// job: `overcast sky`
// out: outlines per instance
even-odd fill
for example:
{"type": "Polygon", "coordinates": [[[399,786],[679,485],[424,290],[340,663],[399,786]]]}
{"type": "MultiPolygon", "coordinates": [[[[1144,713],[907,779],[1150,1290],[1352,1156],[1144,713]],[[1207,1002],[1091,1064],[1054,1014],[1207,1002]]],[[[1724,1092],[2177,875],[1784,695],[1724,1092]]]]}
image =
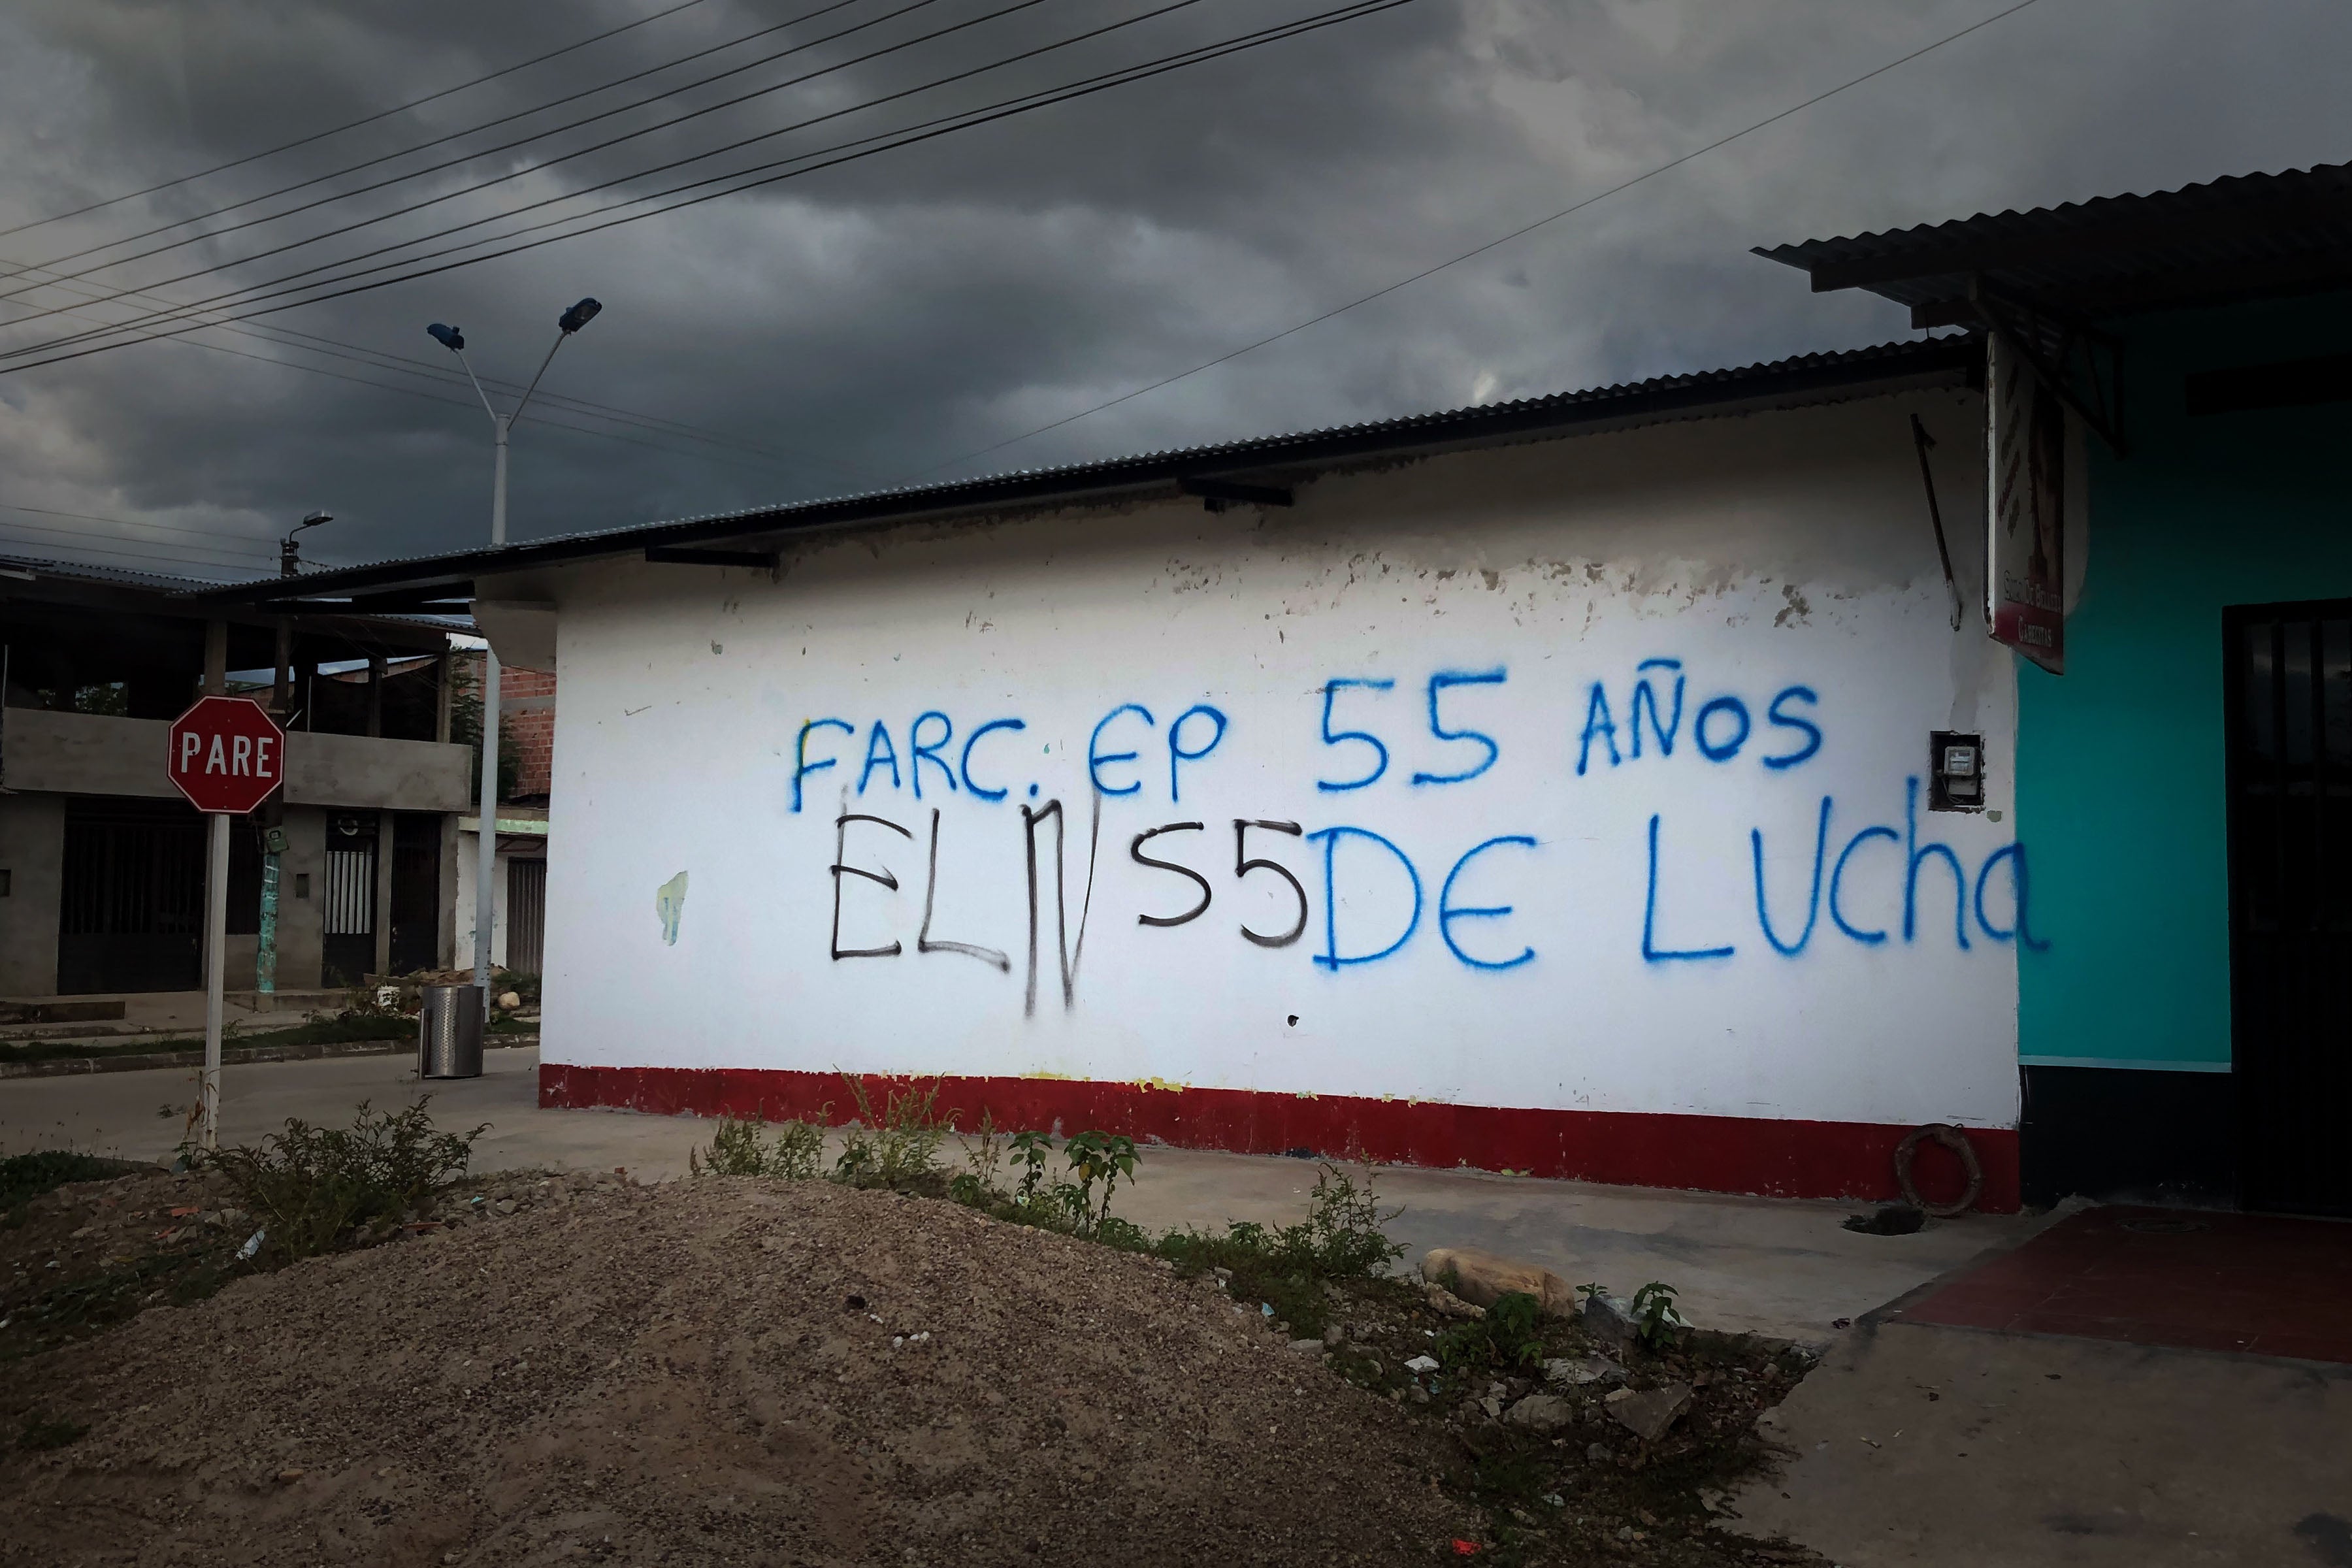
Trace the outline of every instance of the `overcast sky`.
{"type": "MultiPolygon", "coordinates": [[[[572,300],[593,294],[606,311],[556,359],[535,412],[515,432],[510,531],[518,538],[1438,408],[1910,336],[1900,311],[1863,296],[1822,296],[1746,247],[2352,158],[2352,7],[2338,0],[2042,0],[1852,90],[1364,307],[1030,439],[1013,439],[1386,287],[1999,13],[2012,0],[1412,0],[1382,13],[579,238],[205,331],[34,366],[91,338],[0,361],[0,550],[229,576],[269,570],[277,534],[313,508],[336,513],[305,553],[333,564],[455,548],[487,539],[489,424],[424,325],[457,323],[484,375],[527,380],[572,300]]],[[[1126,0],[709,0],[405,112],[62,221],[23,226],[338,127],[675,6],[678,0],[16,0],[0,14],[0,353],[225,294],[224,307],[279,303],[265,285],[337,262],[362,268],[859,140],[1321,13],[1336,1],[1126,0]],[[1135,24],[936,88],[924,84],[1129,17],[1135,24]],[[834,118],[660,174],[646,171],[824,115],[834,118]],[[656,131],[656,122],[748,93],[748,100],[656,131]]]]}

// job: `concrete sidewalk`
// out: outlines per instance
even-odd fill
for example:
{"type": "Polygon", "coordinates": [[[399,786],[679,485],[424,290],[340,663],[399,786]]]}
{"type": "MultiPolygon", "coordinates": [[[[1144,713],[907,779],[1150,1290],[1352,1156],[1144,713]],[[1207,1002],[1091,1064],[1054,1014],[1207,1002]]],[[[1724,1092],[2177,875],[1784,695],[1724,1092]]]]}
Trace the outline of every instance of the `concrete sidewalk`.
{"type": "MultiPolygon", "coordinates": [[[[1390,1233],[1411,1247],[1408,1262],[1435,1245],[1474,1245],[1541,1262],[1575,1284],[1596,1280],[1626,1293],[1653,1279],[1674,1285],[1688,1317],[1703,1325],[1822,1344],[1836,1337],[1835,1320],[1853,1319],[1979,1254],[2021,1240],[2037,1222],[2012,1216],[1969,1216],[1906,1237],[1854,1236],[1839,1224],[1857,1205],[1723,1196],[1388,1166],[1376,1174],[1382,1201],[1402,1210],[1390,1233]]],[[[493,1124],[477,1146],[477,1167],[625,1168],[649,1180],[685,1175],[689,1149],[709,1140],[710,1122],[618,1111],[542,1110],[536,1104],[535,1049],[488,1052],[484,1078],[420,1084],[410,1055],[225,1068],[222,1139],[250,1142],[295,1116],[315,1123],[345,1121],[360,1100],[388,1108],[430,1091],[435,1117],[446,1125],[493,1124]]],[[[194,1080],[187,1071],[152,1071],[0,1082],[0,1151],[66,1146],[130,1158],[167,1161],[180,1138],[194,1080]]],[[[1114,1211],[1148,1228],[1293,1220],[1303,1215],[1318,1167],[1307,1161],[1147,1147],[1136,1186],[1118,1194],[1114,1211]]]]}
{"type": "MultiPolygon", "coordinates": [[[[84,1005],[117,1002],[123,1005],[121,1018],[73,1021],[0,1022],[0,1039],[119,1039],[151,1035],[202,1034],[205,1025],[207,994],[198,991],[4,998],[7,1004],[84,1005]]],[[[224,994],[224,1019],[232,1026],[262,1028],[287,1026],[312,1012],[331,1012],[347,1002],[349,991],[327,989],[291,989],[270,994],[230,990],[224,994]]]]}
{"type": "Polygon", "coordinates": [[[2269,1568],[2352,1568],[2352,1367],[2049,1336],[1874,1321],[1843,1337],[1763,1428],[1791,1453],[1786,1468],[1733,1498],[1739,1531],[1801,1541],[1847,1568],[2142,1568],[2219,1564],[2269,1568]]]}

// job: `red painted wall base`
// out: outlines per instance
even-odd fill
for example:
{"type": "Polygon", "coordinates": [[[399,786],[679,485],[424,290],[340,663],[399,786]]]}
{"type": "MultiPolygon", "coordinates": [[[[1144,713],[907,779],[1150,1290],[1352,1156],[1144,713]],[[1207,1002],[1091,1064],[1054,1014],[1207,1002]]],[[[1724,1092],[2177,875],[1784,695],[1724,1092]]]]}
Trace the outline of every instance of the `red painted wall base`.
{"type": "MultiPolygon", "coordinates": [[[[1181,1147],[1256,1153],[1296,1152],[1439,1168],[1461,1165],[1609,1184],[1785,1196],[1890,1201],[1898,1198],[1892,1157],[1907,1129],[1901,1125],[1507,1108],[1049,1079],[950,1077],[940,1079],[939,1110],[970,1128],[985,1110],[999,1128],[1097,1129],[1181,1147]]],[[[539,1102],[544,1107],[617,1107],[660,1114],[846,1121],[854,1114],[853,1098],[840,1075],[788,1069],[709,1069],[541,1065],[539,1102]]],[[[1985,1174],[1979,1209],[2013,1213],[2020,1205],[2017,1133],[2006,1128],[1968,1131],[1985,1174]]],[[[1961,1188],[1959,1162],[1930,1142],[1918,1153],[1914,1177],[1930,1202],[1961,1188]]],[[[913,1080],[868,1077],[866,1094],[877,1109],[913,1080]]]]}

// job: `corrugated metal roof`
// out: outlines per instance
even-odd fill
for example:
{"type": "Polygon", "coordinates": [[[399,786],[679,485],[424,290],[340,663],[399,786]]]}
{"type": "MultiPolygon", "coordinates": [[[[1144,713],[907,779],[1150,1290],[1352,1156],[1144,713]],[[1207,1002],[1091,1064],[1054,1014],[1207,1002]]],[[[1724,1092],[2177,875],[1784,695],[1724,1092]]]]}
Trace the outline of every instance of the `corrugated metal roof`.
{"type": "MultiPolygon", "coordinates": [[[[0,552],[0,598],[6,598],[18,582],[70,584],[81,588],[117,589],[152,595],[164,602],[152,605],[153,612],[191,618],[205,613],[193,599],[226,588],[255,585],[152,574],[106,565],[0,552]]],[[[441,636],[473,632],[469,616],[408,616],[350,611],[340,613],[324,625],[342,625],[348,631],[368,628],[441,636]]],[[[256,579],[274,588],[287,581],[278,576],[256,579]]],[[[47,595],[17,590],[19,598],[41,598],[47,595]]],[[[117,603],[101,595],[100,602],[117,603]]]]}
{"type": "MultiPolygon", "coordinates": [[[[1639,382],[1309,431],[1253,437],[1046,468],[1013,470],[971,479],[877,489],[782,505],[614,528],[304,575],[305,594],[330,594],[466,582],[474,575],[632,552],[647,546],[680,546],[857,523],[885,522],[942,513],[1098,501],[1169,489],[1186,478],[1241,478],[1276,483],[1354,462],[1559,437],[1600,428],[1884,393],[1925,378],[1953,384],[1971,374],[1978,353],[1966,339],[1943,338],[1802,355],[1767,363],[1664,376],[1639,382]]],[[[270,595],[268,584],[207,590],[207,599],[247,602],[270,595]]]]}
{"type": "Polygon", "coordinates": [[[2009,211],[1889,231],[1758,248],[1756,253],[1810,272],[1815,291],[1858,287],[1914,308],[1916,322],[1937,324],[1956,318],[1935,308],[1967,299],[1972,275],[2011,296],[2093,316],[2172,305],[2352,284],[2352,164],[2338,163],[2287,172],[2227,177],[2162,193],[2116,195],[2022,212],[2009,211]]]}
{"type": "Polygon", "coordinates": [[[164,594],[184,594],[221,586],[212,580],[179,577],[83,563],[0,552],[0,571],[31,572],[40,576],[112,586],[131,587],[164,594]]]}

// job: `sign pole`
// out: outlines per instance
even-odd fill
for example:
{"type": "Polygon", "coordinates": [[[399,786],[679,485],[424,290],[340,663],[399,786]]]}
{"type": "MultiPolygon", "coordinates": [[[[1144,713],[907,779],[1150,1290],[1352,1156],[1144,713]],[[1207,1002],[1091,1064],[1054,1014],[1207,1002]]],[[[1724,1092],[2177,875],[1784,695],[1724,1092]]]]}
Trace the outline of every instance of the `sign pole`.
{"type": "Polygon", "coordinates": [[[223,813],[209,814],[209,844],[205,940],[207,976],[205,1058],[200,1087],[201,1145],[207,1152],[216,1149],[225,1000],[225,957],[230,829],[229,815],[223,813]]]}
{"type": "MultiPolygon", "coordinates": [[[[217,1147],[224,1016],[227,897],[232,816],[248,816],[285,785],[285,732],[257,702],[216,693],[206,693],[168,727],[165,764],[168,782],[209,822],[203,959],[206,971],[205,1047],[196,1107],[199,1147],[207,1152],[217,1147]]],[[[274,977],[274,931],[265,926],[257,968],[265,989],[274,977]]],[[[273,828],[271,871],[283,837],[273,828]]]]}

